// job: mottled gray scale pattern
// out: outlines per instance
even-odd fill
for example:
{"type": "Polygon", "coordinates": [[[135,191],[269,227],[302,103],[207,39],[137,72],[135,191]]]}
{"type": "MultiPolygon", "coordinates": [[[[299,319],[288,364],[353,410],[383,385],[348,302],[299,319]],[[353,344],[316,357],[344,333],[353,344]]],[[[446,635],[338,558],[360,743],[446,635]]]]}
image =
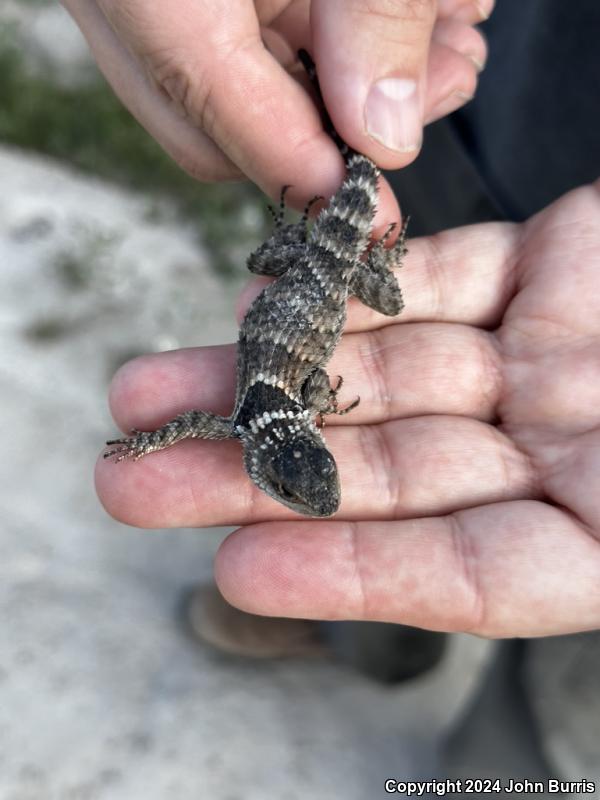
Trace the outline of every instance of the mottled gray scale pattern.
{"type": "Polygon", "coordinates": [[[339,336],[345,315],[347,287],[342,285],[339,290],[339,299],[333,299],[331,293],[316,280],[308,281],[306,263],[291,267],[277,282],[266,287],[248,312],[241,328],[238,369],[238,404],[242,403],[248,386],[254,382],[258,374],[281,381],[292,396],[298,396],[307,376],[330,357],[339,336]],[[339,326],[332,337],[330,320],[339,320],[339,326]],[[327,329],[321,333],[318,329],[321,324],[327,329]]]}
{"type": "MultiPolygon", "coordinates": [[[[378,170],[371,160],[364,156],[357,154],[349,158],[348,167],[348,177],[340,191],[342,197],[346,195],[346,187],[350,184],[359,185],[367,185],[372,181],[374,176],[377,178],[379,174],[378,170]]],[[[352,205],[355,202],[351,201],[352,205]]]]}
{"type": "Polygon", "coordinates": [[[252,261],[248,260],[248,267],[250,271],[258,275],[264,275],[274,277],[278,277],[285,272],[296,256],[302,257],[303,253],[303,245],[286,245],[282,249],[276,256],[269,259],[265,258],[264,254],[259,254],[252,261]]]}
{"type": "MultiPolygon", "coordinates": [[[[333,252],[336,256],[348,259],[354,256],[358,244],[362,241],[362,237],[361,233],[352,222],[335,216],[331,216],[322,221],[319,227],[319,243],[326,241],[336,248],[333,252]]],[[[322,243],[320,247],[325,247],[322,243]]]]}
{"type": "Polygon", "coordinates": [[[324,369],[318,367],[307,379],[302,389],[303,400],[307,408],[316,413],[323,414],[332,413],[331,409],[335,407],[337,390],[332,389],[330,383],[328,375],[324,369]]]}
{"type": "Polygon", "coordinates": [[[106,441],[107,445],[116,447],[104,454],[104,458],[114,456],[117,462],[131,457],[137,459],[152,452],[161,450],[187,438],[220,439],[231,438],[234,434],[231,419],[202,411],[190,410],[173,419],[155,431],[147,432],[134,431],[134,436],[106,441]]]}
{"type": "Polygon", "coordinates": [[[406,244],[406,233],[408,220],[405,220],[400,235],[392,248],[386,248],[382,241],[375,242],[369,250],[362,266],[353,273],[350,282],[350,292],[359,298],[364,304],[385,315],[394,316],[400,313],[404,305],[401,290],[391,269],[401,266],[403,258],[407,251],[406,244]]]}
{"type": "Polygon", "coordinates": [[[284,273],[291,264],[303,257],[305,253],[306,229],[305,223],[304,224],[290,225],[277,229],[276,233],[264,244],[251,254],[247,260],[248,269],[254,273],[276,277],[284,273]]]}
{"type": "Polygon", "coordinates": [[[199,411],[186,412],[154,432],[143,432],[109,443],[119,445],[104,456],[138,458],[187,438],[239,438],[242,444],[244,465],[251,480],[271,497],[300,514],[325,517],[336,512],[341,499],[337,467],[316,424],[315,415],[348,413],[358,404],[358,398],[344,409],[338,409],[337,395],[341,382],[333,389],[324,368],[337,345],[345,322],[348,295],[354,294],[367,304],[385,314],[397,314],[402,304],[399,287],[390,268],[398,266],[405,251],[404,228],[398,243],[388,251],[381,242],[368,247],[376,208],[378,169],[365,156],[353,155],[348,159],[346,181],[316,219],[308,235],[305,222],[284,225],[282,201],[272,236],[247,259],[252,272],[279,277],[255,299],[242,324],[239,335],[236,400],[230,418],[199,411]]]}
{"type": "Polygon", "coordinates": [[[320,213],[307,240],[309,246],[314,243],[329,250],[339,257],[352,260],[358,260],[367,248],[372,228],[372,222],[376,208],[378,170],[370,160],[363,156],[355,155],[348,161],[348,177],[338,193],[333,197],[329,206],[320,213]]]}
{"type": "Polygon", "coordinates": [[[364,304],[378,312],[391,316],[399,314],[403,307],[402,295],[394,276],[392,272],[382,273],[376,270],[370,265],[365,264],[364,269],[353,274],[350,285],[351,292],[361,300],[364,304]]]}
{"type": "MultiPolygon", "coordinates": [[[[358,188],[356,179],[350,184],[345,184],[338,193],[335,209],[339,213],[345,213],[345,209],[355,214],[355,218],[368,221],[373,212],[372,194],[368,192],[363,188],[358,188]]],[[[370,178],[363,179],[370,184],[371,182],[370,178]]]]}
{"type": "Polygon", "coordinates": [[[234,417],[244,401],[249,389],[258,381],[275,386],[283,391],[289,399],[297,401],[300,395],[297,387],[301,385],[305,378],[302,373],[306,373],[306,365],[298,359],[297,349],[300,345],[296,344],[291,337],[288,345],[275,341],[253,339],[244,337],[240,339],[238,347],[244,350],[244,358],[239,358],[238,369],[238,377],[242,391],[239,396],[234,417]],[[288,353],[288,347],[293,349],[288,353]]]}

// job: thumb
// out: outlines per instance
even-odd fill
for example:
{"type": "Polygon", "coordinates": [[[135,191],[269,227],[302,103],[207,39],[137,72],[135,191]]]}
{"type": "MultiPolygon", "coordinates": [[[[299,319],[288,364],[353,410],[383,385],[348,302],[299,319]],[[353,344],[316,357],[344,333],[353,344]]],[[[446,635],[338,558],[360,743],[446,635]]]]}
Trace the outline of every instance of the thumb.
{"type": "Polygon", "coordinates": [[[351,146],[367,155],[384,168],[397,168],[412,162],[421,147],[429,48],[437,9],[437,0],[313,0],[311,8],[311,23],[315,57],[324,99],[333,122],[343,139],[351,146]]]}

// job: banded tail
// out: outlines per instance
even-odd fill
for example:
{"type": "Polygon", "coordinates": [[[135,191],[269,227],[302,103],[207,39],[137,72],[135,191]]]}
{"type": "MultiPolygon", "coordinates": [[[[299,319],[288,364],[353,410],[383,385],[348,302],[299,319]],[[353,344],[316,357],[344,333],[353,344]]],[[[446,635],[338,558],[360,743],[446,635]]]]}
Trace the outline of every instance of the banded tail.
{"type": "Polygon", "coordinates": [[[312,84],[322,118],[324,129],[333,140],[345,160],[347,164],[352,157],[359,154],[355,150],[350,147],[340,136],[334,126],[324,103],[314,61],[306,50],[300,49],[297,54],[312,84]]]}
{"type": "Polygon", "coordinates": [[[345,160],[348,173],[343,184],[332,198],[328,206],[320,212],[309,235],[309,242],[321,247],[348,261],[354,261],[362,255],[368,247],[372,230],[372,222],[376,209],[379,171],[373,162],[347,145],[335,129],[324,103],[314,61],[306,50],[298,50],[298,57],[305,69],[313,86],[321,113],[325,130],[334,141],[345,160]]]}

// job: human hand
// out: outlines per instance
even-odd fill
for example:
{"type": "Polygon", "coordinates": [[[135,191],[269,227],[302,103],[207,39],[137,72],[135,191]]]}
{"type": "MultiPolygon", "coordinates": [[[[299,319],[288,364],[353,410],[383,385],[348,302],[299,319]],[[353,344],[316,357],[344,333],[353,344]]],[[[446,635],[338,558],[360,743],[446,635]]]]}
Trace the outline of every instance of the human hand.
{"type": "MultiPolygon", "coordinates": [[[[467,631],[490,636],[533,636],[589,629],[600,626],[600,291],[597,284],[600,255],[600,182],[570,193],[524,224],[496,223],[471,226],[412,241],[401,280],[407,303],[400,325],[351,300],[347,331],[330,364],[330,375],[343,374],[347,403],[359,392],[362,404],[347,417],[332,417],[325,436],[338,463],[342,490],[341,511],[331,520],[300,519],[258,490],[244,474],[238,442],[188,441],[144,459],[119,465],[99,460],[97,490],[107,510],[121,521],[144,527],[244,525],[223,543],[216,558],[216,577],[222,593],[234,605],[259,614],[308,618],[385,620],[439,630],[467,631]]],[[[121,429],[152,429],[191,406],[229,414],[234,393],[235,347],[223,346],[143,356],[122,367],[112,384],[111,407],[121,429]]]]}
{"type": "MultiPolygon", "coordinates": [[[[316,60],[325,101],[338,132],[349,144],[384,168],[400,168],[414,159],[420,146],[422,125],[460,107],[475,92],[477,74],[487,55],[482,37],[472,26],[490,13],[494,0],[399,0],[395,2],[354,0],[247,0],[225,3],[212,0],[181,0],[177,3],[149,3],[138,0],[63,0],[89,42],[97,62],[121,100],[174,159],[193,176],[203,181],[249,178],[274,198],[284,184],[294,186],[287,199],[300,208],[315,194],[327,197],[337,189],[345,173],[342,159],[322,127],[317,109],[300,84],[286,70],[295,66],[298,47],[307,48],[316,60]],[[370,85],[385,78],[384,91],[374,90],[374,104],[365,104],[370,85]],[[406,95],[403,104],[385,94],[406,95]],[[410,81],[415,81],[416,91],[409,95],[410,81]]],[[[382,186],[379,213],[383,225],[400,215],[390,187],[382,186]]],[[[300,68],[296,77],[306,79],[300,68]]]]}

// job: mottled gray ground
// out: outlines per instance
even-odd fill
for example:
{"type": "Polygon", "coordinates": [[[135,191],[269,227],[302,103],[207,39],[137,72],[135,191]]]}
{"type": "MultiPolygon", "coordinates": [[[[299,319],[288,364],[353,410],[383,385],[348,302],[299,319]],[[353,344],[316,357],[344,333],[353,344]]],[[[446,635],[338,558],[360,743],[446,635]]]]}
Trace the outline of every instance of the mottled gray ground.
{"type": "Polygon", "coordinates": [[[400,689],[389,690],[327,662],[249,663],[221,657],[191,640],[177,618],[182,591],[193,582],[210,579],[212,556],[224,531],[136,531],[107,518],[93,493],[92,470],[103,439],[115,429],[106,409],[106,387],[114,367],[127,355],[147,348],[226,340],[234,337],[233,287],[213,276],[190,231],[173,222],[149,221],[144,200],[74,174],[54,164],[4,149],[0,154],[0,320],[3,344],[0,364],[3,440],[0,486],[0,616],[4,622],[0,647],[0,798],[72,798],[249,798],[338,797],[359,798],[379,796],[384,775],[433,774],[440,737],[469,697],[491,648],[488,642],[457,636],[441,669],[400,689]]]}

